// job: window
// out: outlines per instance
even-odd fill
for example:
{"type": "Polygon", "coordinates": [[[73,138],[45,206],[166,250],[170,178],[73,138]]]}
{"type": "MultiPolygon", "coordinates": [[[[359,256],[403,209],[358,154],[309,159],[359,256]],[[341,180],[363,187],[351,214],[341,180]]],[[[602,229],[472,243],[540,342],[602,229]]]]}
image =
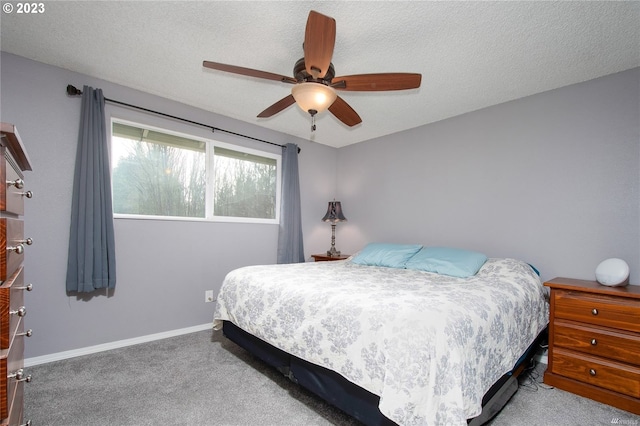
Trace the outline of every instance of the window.
{"type": "Polygon", "coordinates": [[[112,121],[112,180],[114,213],[120,217],[192,218],[277,223],[279,207],[279,190],[280,156],[274,154],[237,147],[210,140],[202,140],[189,136],[127,122],[112,121]]]}

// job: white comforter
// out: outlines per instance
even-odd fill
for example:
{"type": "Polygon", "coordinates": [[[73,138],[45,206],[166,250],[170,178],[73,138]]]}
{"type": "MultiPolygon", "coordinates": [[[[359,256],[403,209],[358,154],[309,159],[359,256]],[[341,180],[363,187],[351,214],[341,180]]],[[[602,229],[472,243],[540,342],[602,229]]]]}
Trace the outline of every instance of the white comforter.
{"type": "Polygon", "coordinates": [[[499,377],[508,372],[548,322],[548,308],[541,281],[527,264],[513,259],[489,259],[474,277],[464,279],[412,270],[357,265],[347,261],[243,267],[228,274],[219,293],[214,318],[214,328],[220,328],[222,320],[229,320],[244,330],[285,351],[310,362],[336,371],[350,381],[381,397],[379,409],[387,417],[401,425],[467,425],[466,420],[480,414],[482,396],[499,377]]]}

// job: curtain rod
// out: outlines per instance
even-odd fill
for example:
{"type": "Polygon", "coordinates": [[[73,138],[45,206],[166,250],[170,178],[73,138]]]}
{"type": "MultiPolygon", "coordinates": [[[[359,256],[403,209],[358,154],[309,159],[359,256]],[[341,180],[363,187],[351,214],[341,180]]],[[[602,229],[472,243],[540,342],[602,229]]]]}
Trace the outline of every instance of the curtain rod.
{"type": "MultiPolygon", "coordinates": [[[[138,106],[107,98],[105,96],[105,101],[108,102],[124,106],[140,110],[158,115],[208,128],[213,132],[217,131],[238,136],[281,147],[285,147],[283,145],[249,136],[219,128],[209,125],[190,120],[164,113],[138,106]]],[[[82,91],[74,86],[69,84],[66,89],[67,95],[72,96],[77,96],[82,95],[82,91]]],[[[301,150],[299,146],[297,150],[299,154],[301,150]]]]}

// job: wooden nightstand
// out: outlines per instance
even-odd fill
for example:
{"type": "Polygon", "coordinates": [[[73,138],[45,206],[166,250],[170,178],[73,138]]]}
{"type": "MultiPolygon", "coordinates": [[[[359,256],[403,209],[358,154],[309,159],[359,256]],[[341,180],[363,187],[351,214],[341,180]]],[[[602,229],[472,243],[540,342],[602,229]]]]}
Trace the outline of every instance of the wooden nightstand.
{"type": "Polygon", "coordinates": [[[324,261],[331,261],[344,260],[351,256],[350,255],[330,256],[326,254],[316,254],[312,255],[312,256],[315,262],[324,261]]]}
{"type": "Polygon", "coordinates": [[[548,367],[544,375],[544,383],[640,415],[640,286],[608,287],[595,282],[565,278],[555,278],[543,284],[551,289],[550,308],[548,367]]]}

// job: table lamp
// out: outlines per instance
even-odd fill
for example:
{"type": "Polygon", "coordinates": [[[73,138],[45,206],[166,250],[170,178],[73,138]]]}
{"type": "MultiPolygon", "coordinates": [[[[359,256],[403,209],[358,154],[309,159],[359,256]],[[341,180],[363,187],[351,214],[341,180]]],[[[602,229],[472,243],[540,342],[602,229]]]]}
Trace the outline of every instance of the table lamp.
{"type": "Polygon", "coordinates": [[[335,230],[337,222],[342,222],[347,220],[344,216],[342,211],[341,202],[335,200],[328,203],[327,211],[325,215],[322,219],[322,221],[331,223],[332,229],[331,248],[327,251],[327,255],[331,257],[336,257],[340,256],[340,251],[337,251],[335,247],[335,230]]]}

